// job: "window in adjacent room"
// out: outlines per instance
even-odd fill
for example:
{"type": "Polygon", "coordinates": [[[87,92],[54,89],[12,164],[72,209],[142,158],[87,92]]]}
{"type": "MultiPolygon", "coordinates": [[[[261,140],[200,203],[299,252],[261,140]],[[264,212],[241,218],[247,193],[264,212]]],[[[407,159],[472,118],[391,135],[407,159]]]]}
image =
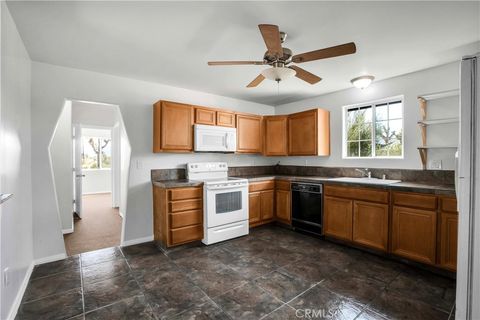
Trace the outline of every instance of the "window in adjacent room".
{"type": "Polygon", "coordinates": [[[402,97],[397,97],[366,104],[348,106],[344,107],[343,124],[344,124],[343,147],[343,158],[403,158],[403,106],[402,97]]]}
{"type": "Polygon", "coordinates": [[[104,137],[82,136],[82,169],[111,169],[111,139],[104,137]]]}

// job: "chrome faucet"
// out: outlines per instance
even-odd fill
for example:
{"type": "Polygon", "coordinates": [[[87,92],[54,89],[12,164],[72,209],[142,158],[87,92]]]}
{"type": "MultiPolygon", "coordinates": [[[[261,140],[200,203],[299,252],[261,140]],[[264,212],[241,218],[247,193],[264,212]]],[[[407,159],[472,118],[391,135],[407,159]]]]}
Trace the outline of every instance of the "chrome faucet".
{"type": "Polygon", "coordinates": [[[366,169],[355,169],[355,171],[357,171],[363,174],[361,175],[364,177],[372,178],[371,177],[371,173],[368,168],[364,168],[366,169]]]}

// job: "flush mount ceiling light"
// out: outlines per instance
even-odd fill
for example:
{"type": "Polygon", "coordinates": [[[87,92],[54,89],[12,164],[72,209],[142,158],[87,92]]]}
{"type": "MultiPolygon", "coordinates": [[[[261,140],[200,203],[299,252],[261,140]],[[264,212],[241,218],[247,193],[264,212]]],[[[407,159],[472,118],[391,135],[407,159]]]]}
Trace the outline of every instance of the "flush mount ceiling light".
{"type": "Polygon", "coordinates": [[[372,82],[374,80],[374,76],[369,75],[365,75],[363,76],[357,77],[351,80],[351,83],[356,87],[363,90],[364,89],[368,87],[372,82]]]}
{"type": "Polygon", "coordinates": [[[296,75],[296,71],[292,69],[285,67],[273,67],[266,69],[261,72],[261,75],[270,80],[273,80],[278,82],[294,76],[296,75]]]}

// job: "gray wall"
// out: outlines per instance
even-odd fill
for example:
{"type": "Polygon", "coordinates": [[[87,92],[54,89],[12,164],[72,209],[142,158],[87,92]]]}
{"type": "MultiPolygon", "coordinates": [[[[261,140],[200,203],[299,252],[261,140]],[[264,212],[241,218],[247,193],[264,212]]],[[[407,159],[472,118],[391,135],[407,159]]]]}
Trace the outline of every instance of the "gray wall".
{"type": "MultiPolygon", "coordinates": [[[[421,135],[417,122],[420,118],[420,111],[417,99],[418,95],[455,89],[459,89],[459,63],[455,62],[445,65],[381,81],[375,82],[365,90],[353,88],[332,93],[305,100],[278,106],[275,110],[277,114],[292,113],[318,107],[330,110],[331,140],[331,155],[327,157],[298,157],[278,158],[281,164],[354,167],[388,168],[421,169],[421,163],[417,147],[421,145],[421,135]],[[404,159],[342,159],[342,107],[348,105],[376,100],[390,97],[404,95],[404,159]]],[[[430,105],[428,114],[434,118],[458,116],[458,97],[446,99],[442,102],[436,101],[430,105]]],[[[430,137],[439,132],[445,141],[429,141],[429,143],[448,144],[458,143],[458,124],[453,124],[437,128],[429,127],[430,137]]],[[[454,152],[452,151],[432,153],[430,159],[436,158],[442,160],[444,164],[443,169],[453,170],[454,166],[454,152]]]]}
{"type": "Polygon", "coordinates": [[[1,65],[0,144],[0,193],[14,193],[13,198],[0,205],[0,270],[2,270],[1,279],[3,279],[3,270],[9,267],[8,278],[8,286],[1,285],[0,293],[1,299],[1,319],[6,319],[11,311],[16,310],[15,304],[20,303],[22,285],[27,279],[28,272],[33,265],[32,224],[31,153],[30,118],[30,99],[31,65],[30,59],[4,1],[1,1],[1,65]]]}

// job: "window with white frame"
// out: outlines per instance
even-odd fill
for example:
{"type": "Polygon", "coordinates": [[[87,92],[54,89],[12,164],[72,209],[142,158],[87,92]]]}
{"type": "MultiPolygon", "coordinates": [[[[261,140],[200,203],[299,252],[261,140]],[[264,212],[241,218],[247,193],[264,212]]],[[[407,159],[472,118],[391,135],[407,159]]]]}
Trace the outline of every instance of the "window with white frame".
{"type": "Polygon", "coordinates": [[[397,97],[365,104],[348,106],[344,107],[343,124],[344,122],[343,147],[343,158],[403,158],[403,101],[402,97],[397,97]]]}

